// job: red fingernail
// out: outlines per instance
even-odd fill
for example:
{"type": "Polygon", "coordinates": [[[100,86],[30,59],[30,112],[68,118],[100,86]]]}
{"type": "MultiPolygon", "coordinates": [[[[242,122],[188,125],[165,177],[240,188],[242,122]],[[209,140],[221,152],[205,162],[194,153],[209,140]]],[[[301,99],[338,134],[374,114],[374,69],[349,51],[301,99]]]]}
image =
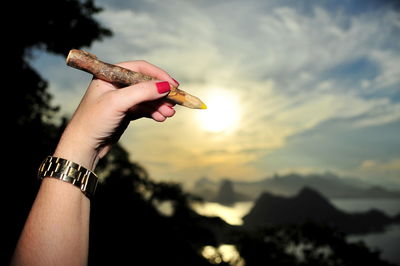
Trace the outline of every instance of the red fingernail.
{"type": "Polygon", "coordinates": [[[172,78],[177,85],[179,86],[180,84],[178,81],[173,78],[172,78]]]}
{"type": "Polygon", "coordinates": [[[162,81],[164,82],[158,82],[156,83],[157,89],[159,94],[162,94],[170,91],[170,84],[166,81],[162,81]]]}

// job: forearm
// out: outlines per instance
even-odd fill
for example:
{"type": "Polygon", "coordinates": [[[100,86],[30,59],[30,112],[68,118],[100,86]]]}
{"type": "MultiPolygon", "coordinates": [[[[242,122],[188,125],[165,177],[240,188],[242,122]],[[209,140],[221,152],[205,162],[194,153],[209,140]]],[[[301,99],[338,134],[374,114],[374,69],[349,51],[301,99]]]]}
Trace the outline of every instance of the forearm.
{"type": "Polygon", "coordinates": [[[102,80],[94,79],[89,86],[83,98],[61,138],[54,155],[75,163],[69,164],[63,160],[56,159],[55,163],[50,158],[44,162],[41,172],[44,176],[57,174],[63,178],[64,170],[78,175],[80,170],[84,171],[83,177],[84,183],[73,184],[52,178],[44,178],[21,235],[14,254],[12,265],[86,265],[88,257],[89,223],[90,201],[75,184],[84,184],[81,188],[89,196],[95,189],[96,179],[92,179],[93,175],[85,170],[93,171],[99,159],[107,153],[111,146],[120,136],[129,119],[144,117],[150,117],[159,122],[173,116],[175,112],[169,103],[159,102],[169,94],[172,83],[176,88],[179,84],[175,81],[165,72],[149,63],[140,61],[141,62],[126,62],[120,65],[132,70],[152,76],[160,80],[143,82],[122,88],[117,87],[102,80]],[[58,161],[63,161],[63,165],[59,166],[58,161]],[[87,169],[79,167],[74,168],[78,164],[87,169]]]}
{"type": "Polygon", "coordinates": [[[87,262],[90,202],[88,198],[82,194],[80,190],[73,186],[62,181],[46,177],[43,181],[35,201],[22,233],[13,258],[13,265],[85,265],[87,262]]]}
{"type": "MultiPolygon", "coordinates": [[[[78,188],[71,184],[52,178],[44,178],[16,248],[12,264],[15,265],[83,265],[87,264],[88,251],[90,200],[78,188]]],[[[84,153],[82,150],[75,153],[72,143],[61,140],[53,156],[55,156],[67,159],[80,164],[90,169],[94,167],[95,155],[91,153],[84,153]]]]}

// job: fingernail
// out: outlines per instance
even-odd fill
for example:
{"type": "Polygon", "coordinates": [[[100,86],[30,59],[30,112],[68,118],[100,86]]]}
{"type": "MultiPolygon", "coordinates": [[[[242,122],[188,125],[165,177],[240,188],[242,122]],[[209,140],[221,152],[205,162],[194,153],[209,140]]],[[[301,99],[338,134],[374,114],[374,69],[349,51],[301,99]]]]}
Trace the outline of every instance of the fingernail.
{"type": "Polygon", "coordinates": [[[159,94],[162,94],[170,91],[170,86],[169,82],[165,81],[161,82],[157,82],[156,84],[157,88],[159,94]]]}
{"type": "Polygon", "coordinates": [[[180,84],[178,81],[173,78],[172,78],[177,85],[179,86],[180,84]]]}

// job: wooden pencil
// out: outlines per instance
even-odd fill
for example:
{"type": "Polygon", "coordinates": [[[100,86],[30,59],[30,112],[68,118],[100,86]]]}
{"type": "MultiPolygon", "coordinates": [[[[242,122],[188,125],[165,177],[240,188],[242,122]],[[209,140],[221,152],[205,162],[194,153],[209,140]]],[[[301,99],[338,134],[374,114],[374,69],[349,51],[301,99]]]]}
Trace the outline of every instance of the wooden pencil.
{"type": "MultiPolygon", "coordinates": [[[[82,50],[72,49],[69,53],[66,60],[67,65],[84,71],[92,74],[97,78],[113,83],[119,86],[126,86],[136,84],[145,81],[154,80],[155,78],[115,65],[98,60],[96,56],[88,52],[82,50]]],[[[190,94],[171,85],[171,91],[165,98],[172,102],[193,109],[207,109],[206,105],[197,97],[190,94]]]]}

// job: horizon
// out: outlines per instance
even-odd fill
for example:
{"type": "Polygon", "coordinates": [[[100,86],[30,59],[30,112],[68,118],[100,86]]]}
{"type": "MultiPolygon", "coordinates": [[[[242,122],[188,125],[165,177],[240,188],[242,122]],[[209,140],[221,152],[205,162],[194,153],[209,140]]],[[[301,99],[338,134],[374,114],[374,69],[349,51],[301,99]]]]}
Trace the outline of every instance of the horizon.
{"type": "MultiPolygon", "coordinates": [[[[144,166],[154,180],[190,183],[204,176],[219,180],[226,176],[236,180],[256,181],[269,176],[291,173],[307,174],[331,172],[343,178],[350,177],[386,187],[400,187],[400,61],[400,25],[399,12],[392,1],[349,1],[341,4],[331,0],[310,3],[306,1],[206,1],[184,2],[176,0],[157,2],[148,0],[132,1],[112,1],[103,0],[94,2],[105,9],[96,18],[115,35],[85,49],[104,61],[113,62],[142,59],[163,68],[182,84],[180,88],[202,99],[210,108],[205,111],[176,107],[177,113],[172,119],[160,124],[144,119],[132,123],[122,138],[121,143],[129,152],[132,160],[144,166]]],[[[61,106],[61,114],[72,114],[90,81],[91,76],[66,66],[64,58],[35,50],[31,63],[49,83],[49,90],[54,96],[54,102],[61,106]]]]}
{"type": "MultiPolygon", "coordinates": [[[[386,192],[400,192],[400,186],[387,186],[384,184],[370,182],[369,180],[361,180],[355,177],[345,177],[337,175],[331,172],[317,173],[303,174],[292,172],[293,173],[279,174],[275,174],[263,177],[259,179],[251,180],[246,179],[240,180],[231,179],[228,177],[214,178],[210,178],[206,176],[200,177],[194,180],[192,184],[184,184],[184,187],[190,192],[198,190],[199,183],[204,181],[209,183],[215,186],[216,192],[224,182],[229,181],[234,185],[239,183],[239,185],[244,183],[249,185],[270,180],[280,179],[284,179],[289,177],[293,177],[300,178],[304,180],[316,178],[319,179],[324,179],[337,182],[338,181],[345,185],[350,187],[354,189],[362,189],[366,191],[373,189],[382,189],[386,192]]],[[[305,184],[298,189],[307,188],[312,188],[325,195],[319,188],[309,184],[305,184]]],[[[273,194],[275,193],[266,188],[265,192],[269,192],[273,194]]],[[[360,195],[354,195],[356,199],[360,195]]],[[[385,198],[385,196],[380,196],[381,198],[385,198]]]]}

